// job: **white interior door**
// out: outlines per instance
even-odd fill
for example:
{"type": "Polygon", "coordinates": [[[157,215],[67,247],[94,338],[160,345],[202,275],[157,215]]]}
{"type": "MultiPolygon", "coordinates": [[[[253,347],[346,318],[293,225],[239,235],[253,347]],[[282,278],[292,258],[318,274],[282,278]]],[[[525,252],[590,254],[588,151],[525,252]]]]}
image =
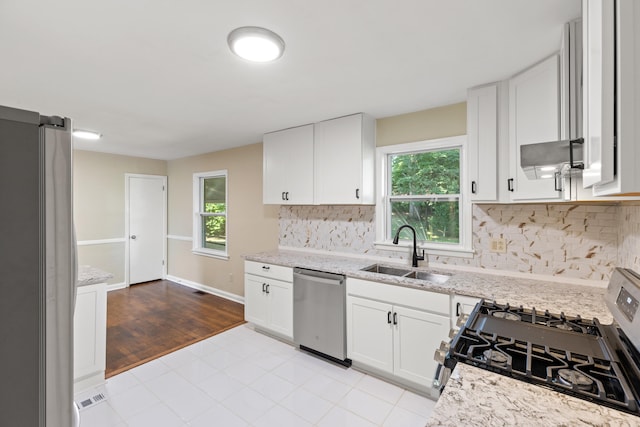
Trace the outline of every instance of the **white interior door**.
{"type": "Polygon", "coordinates": [[[126,175],[128,201],[128,241],[129,253],[128,259],[129,285],[163,278],[165,251],[166,198],[165,194],[166,182],[166,177],[147,175],[126,175]]]}

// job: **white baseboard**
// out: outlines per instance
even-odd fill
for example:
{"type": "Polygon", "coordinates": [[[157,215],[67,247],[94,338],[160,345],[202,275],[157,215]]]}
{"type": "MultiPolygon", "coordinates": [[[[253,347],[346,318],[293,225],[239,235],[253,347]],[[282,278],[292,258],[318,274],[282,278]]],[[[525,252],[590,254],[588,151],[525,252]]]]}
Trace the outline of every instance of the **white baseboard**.
{"type": "Polygon", "coordinates": [[[105,372],[103,369],[102,371],[89,375],[91,376],[81,378],[81,379],[74,380],[74,395],[78,393],[86,390],[90,388],[94,388],[101,385],[105,383],[105,372]]]}
{"type": "Polygon", "coordinates": [[[108,291],[106,292],[122,289],[127,288],[127,284],[125,282],[121,282],[119,283],[111,284],[107,284],[106,290],[108,291]]]}
{"type": "Polygon", "coordinates": [[[244,297],[234,294],[218,289],[185,279],[167,274],[166,279],[167,280],[195,289],[233,301],[244,305],[244,297]]]}

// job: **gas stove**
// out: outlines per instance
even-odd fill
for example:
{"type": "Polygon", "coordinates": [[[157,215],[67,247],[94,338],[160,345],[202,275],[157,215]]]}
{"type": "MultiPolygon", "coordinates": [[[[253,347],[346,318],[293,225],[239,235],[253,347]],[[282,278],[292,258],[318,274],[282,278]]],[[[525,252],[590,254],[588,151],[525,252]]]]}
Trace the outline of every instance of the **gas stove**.
{"type": "Polygon", "coordinates": [[[640,315],[636,316],[640,299],[640,277],[630,270],[616,269],[612,276],[605,300],[616,321],[610,325],[603,325],[596,319],[586,319],[579,316],[573,317],[527,308],[481,300],[445,349],[444,366],[451,369],[459,362],[525,381],[626,412],[640,417],[640,335],[640,315]]]}

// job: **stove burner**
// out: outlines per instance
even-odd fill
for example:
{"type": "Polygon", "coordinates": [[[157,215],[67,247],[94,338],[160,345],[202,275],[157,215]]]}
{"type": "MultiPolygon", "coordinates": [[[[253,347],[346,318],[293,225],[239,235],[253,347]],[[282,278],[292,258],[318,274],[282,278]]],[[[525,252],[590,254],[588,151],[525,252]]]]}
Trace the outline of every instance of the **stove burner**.
{"type": "Polygon", "coordinates": [[[566,323],[558,323],[554,325],[552,325],[559,329],[569,331],[574,331],[574,328],[566,323]]]}
{"type": "Polygon", "coordinates": [[[492,316],[499,318],[501,318],[514,321],[520,321],[521,317],[515,314],[504,311],[497,311],[492,313],[492,316]]]}
{"type": "Polygon", "coordinates": [[[508,362],[507,356],[500,352],[492,349],[488,349],[482,353],[483,357],[486,362],[490,362],[493,365],[502,367],[506,367],[508,362]]]}
{"type": "Polygon", "coordinates": [[[570,369],[559,369],[558,372],[558,376],[559,382],[565,385],[570,386],[575,386],[581,390],[588,390],[592,388],[594,381],[590,378],[584,374],[578,371],[570,369]]]}

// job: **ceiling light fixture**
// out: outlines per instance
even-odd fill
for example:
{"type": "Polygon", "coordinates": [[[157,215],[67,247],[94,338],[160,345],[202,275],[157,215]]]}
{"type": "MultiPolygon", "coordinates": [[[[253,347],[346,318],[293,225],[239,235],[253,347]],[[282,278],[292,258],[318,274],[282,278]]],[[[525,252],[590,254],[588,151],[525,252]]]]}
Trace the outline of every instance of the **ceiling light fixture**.
{"type": "Polygon", "coordinates": [[[85,130],[75,129],[72,133],[74,137],[77,137],[83,139],[92,140],[96,140],[101,139],[102,135],[96,132],[85,130]]]}
{"type": "Polygon", "coordinates": [[[254,62],[267,62],[275,60],[283,55],[285,44],[282,38],[273,32],[265,28],[248,26],[238,28],[229,33],[227,40],[230,48],[233,53],[242,58],[254,62]]]}

